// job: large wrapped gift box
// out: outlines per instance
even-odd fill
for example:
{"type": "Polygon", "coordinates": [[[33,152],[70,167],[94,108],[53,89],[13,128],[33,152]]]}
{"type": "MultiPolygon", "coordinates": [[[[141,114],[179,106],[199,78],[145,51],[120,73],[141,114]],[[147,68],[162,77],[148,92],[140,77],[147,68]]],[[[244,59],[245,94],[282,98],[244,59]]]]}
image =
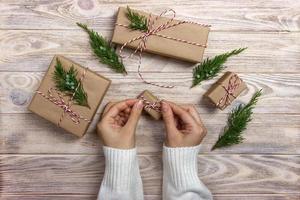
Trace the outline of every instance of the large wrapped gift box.
{"type": "MultiPolygon", "coordinates": [[[[187,22],[160,31],[155,34],[148,36],[146,43],[146,47],[145,51],[169,57],[177,58],[178,59],[192,62],[197,63],[201,61],[203,56],[204,51],[207,44],[208,36],[210,28],[206,25],[199,24],[191,22],[187,22]]],[[[126,16],[127,10],[125,7],[120,7],[118,13],[115,27],[112,39],[112,42],[118,44],[122,45],[127,43],[127,47],[133,48],[137,48],[141,40],[137,40],[128,44],[127,42],[146,33],[138,30],[133,30],[128,27],[130,23],[126,16]]],[[[153,27],[154,29],[163,24],[168,22],[171,18],[164,17],[160,17],[155,21],[156,15],[151,14],[151,19],[155,20],[153,27]]],[[[132,10],[148,18],[150,14],[142,11],[132,10]]],[[[177,23],[180,21],[175,19],[170,22],[170,26],[177,23]]]]}
{"type": "Polygon", "coordinates": [[[58,55],[53,58],[53,59],[37,91],[33,97],[28,109],[34,113],[48,120],[69,132],[81,137],[85,134],[98,108],[110,85],[111,81],[108,79],[76,63],[62,56],[58,55]],[[55,84],[54,78],[53,78],[57,63],[59,60],[64,70],[68,71],[72,66],[77,72],[76,77],[80,82],[83,89],[86,93],[88,106],[78,105],[72,97],[72,94],[63,92],[58,89],[55,84]]]}

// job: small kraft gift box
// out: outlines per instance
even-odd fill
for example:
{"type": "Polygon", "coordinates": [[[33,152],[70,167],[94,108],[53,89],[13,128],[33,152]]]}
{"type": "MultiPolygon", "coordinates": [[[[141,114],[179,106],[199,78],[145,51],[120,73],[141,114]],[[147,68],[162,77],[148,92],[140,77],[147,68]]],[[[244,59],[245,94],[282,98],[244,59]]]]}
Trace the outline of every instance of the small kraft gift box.
{"type": "Polygon", "coordinates": [[[238,75],[232,72],[227,72],[203,95],[205,96],[216,106],[220,109],[223,110],[229,105],[230,105],[233,100],[237,98],[238,95],[247,88],[247,87],[244,81],[238,77],[238,75]]]}
{"type": "Polygon", "coordinates": [[[111,42],[122,45],[121,50],[126,46],[135,49],[139,52],[146,51],[152,53],[175,58],[196,63],[201,61],[203,56],[204,50],[206,48],[210,26],[193,22],[181,20],[175,20],[175,11],[171,9],[163,12],[159,15],[155,15],[141,11],[135,10],[131,10],[146,18],[148,28],[147,31],[133,30],[130,27],[130,21],[127,17],[128,11],[129,8],[120,7],[118,11],[117,18],[113,35],[111,42]],[[162,16],[171,14],[169,18],[162,16]]]}
{"type": "Polygon", "coordinates": [[[84,67],[60,55],[55,55],[38,89],[33,97],[28,109],[34,113],[53,123],[71,133],[79,137],[83,136],[86,132],[98,108],[110,85],[111,81],[103,76],[99,75],[84,67]]]}
{"type": "Polygon", "coordinates": [[[143,101],[144,105],[144,111],[146,112],[156,120],[158,120],[160,119],[162,115],[161,114],[161,109],[160,100],[150,92],[147,90],[146,90],[142,92],[137,98],[143,101]]]}

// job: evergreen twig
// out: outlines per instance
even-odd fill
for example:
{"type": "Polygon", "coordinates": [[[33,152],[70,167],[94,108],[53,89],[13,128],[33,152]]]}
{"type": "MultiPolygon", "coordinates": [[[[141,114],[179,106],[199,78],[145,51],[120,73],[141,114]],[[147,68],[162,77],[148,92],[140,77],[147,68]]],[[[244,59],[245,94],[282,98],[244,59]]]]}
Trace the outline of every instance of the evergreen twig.
{"type": "Polygon", "coordinates": [[[76,104],[90,108],[88,104],[88,98],[87,94],[84,90],[82,84],[76,77],[78,73],[74,66],[71,66],[69,70],[67,71],[64,69],[59,59],[57,57],[56,61],[55,70],[53,74],[53,79],[55,83],[55,87],[60,91],[69,96],[71,96],[74,94],[73,100],[77,103],[76,104]]]}
{"type": "Polygon", "coordinates": [[[224,130],[223,134],[220,136],[218,140],[212,148],[212,150],[222,147],[230,146],[234,144],[238,144],[242,142],[243,140],[242,132],[246,129],[248,123],[252,120],[251,116],[253,113],[252,111],[258,100],[258,99],[262,94],[262,90],[258,90],[252,97],[248,104],[244,105],[243,103],[234,109],[232,111],[229,116],[227,123],[227,125],[224,130]]]}
{"type": "Polygon", "coordinates": [[[96,56],[99,58],[102,63],[107,64],[110,68],[119,73],[122,73],[127,74],[126,70],[121,60],[116,52],[116,50],[111,46],[109,42],[105,40],[105,38],[100,35],[96,32],[90,29],[88,29],[87,25],[79,23],[76,24],[83,29],[89,34],[90,42],[91,47],[96,56]]]}
{"type": "Polygon", "coordinates": [[[129,20],[130,21],[129,28],[134,29],[132,30],[136,30],[147,31],[148,29],[147,18],[145,16],[141,15],[138,13],[131,10],[129,6],[127,6],[127,11],[126,16],[129,20]]]}
{"type": "Polygon", "coordinates": [[[227,60],[230,57],[234,55],[236,55],[248,48],[238,48],[240,49],[236,49],[230,52],[225,53],[220,55],[218,55],[211,59],[208,58],[206,59],[202,62],[197,65],[193,70],[193,82],[191,87],[193,87],[201,83],[202,81],[210,79],[216,76],[219,72],[225,68],[223,65],[227,60]]]}

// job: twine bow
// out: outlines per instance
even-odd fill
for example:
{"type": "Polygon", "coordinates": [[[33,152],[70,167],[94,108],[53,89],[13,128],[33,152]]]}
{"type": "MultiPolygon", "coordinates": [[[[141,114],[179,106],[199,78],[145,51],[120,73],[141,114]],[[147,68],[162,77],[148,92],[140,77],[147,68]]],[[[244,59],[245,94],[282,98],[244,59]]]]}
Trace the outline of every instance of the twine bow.
{"type": "Polygon", "coordinates": [[[156,111],[157,112],[161,112],[161,107],[160,102],[162,101],[158,101],[152,102],[148,101],[142,94],[139,98],[140,99],[143,101],[144,107],[146,109],[152,109],[156,111]]]}
{"type": "Polygon", "coordinates": [[[241,79],[235,74],[230,77],[227,87],[223,85],[222,86],[224,89],[226,93],[225,94],[219,101],[217,104],[217,106],[219,106],[223,109],[231,103],[231,101],[230,97],[233,97],[235,100],[236,96],[234,94],[235,91],[239,86],[241,82],[241,79]]]}
{"type": "Polygon", "coordinates": [[[74,92],[71,97],[67,102],[64,100],[63,96],[57,89],[49,88],[46,95],[40,91],[36,91],[36,93],[40,95],[49,101],[61,108],[63,111],[62,115],[60,117],[59,121],[57,122],[57,126],[60,126],[60,124],[62,121],[66,113],[75,124],[79,124],[81,119],[89,123],[91,122],[90,120],[85,118],[73,110],[71,108],[73,99],[75,95],[75,94],[82,83],[83,80],[86,74],[87,69],[85,69],[81,77],[80,78],[79,83],[75,89],[74,92]],[[53,94],[53,89],[55,92],[57,97],[56,98],[53,94]]]}
{"type": "MultiPolygon", "coordinates": [[[[173,9],[169,9],[164,11],[159,15],[154,18],[152,18],[152,14],[150,13],[148,18],[147,21],[148,27],[147,31],[143,32],[143,34],[137,37],[135,37],[123,44],[120,49],[119,52],[122,58],[130,58],[139,51],[139,55],[138,74],[139,76],[144,83],[164,88],[172,88],[175,86],[168,85],[164,85],[151,82],[144,79],[142,75],[140,70],[142,61],[142,52],[147,48],[146,44],[149,37],[153,35],[172,40],[185,43],[202,47],[206,48],[206,44],[200,44],[195,42],[189,41],[182,39],[177,38],[164,35],[159,33],[160,31],[168,29],[172,27],[178,26],[178,25],[187,23],[191,24],[195,24],[206,27],[210,27],[210,25],[200,24],[195,22],[185,21],[179,21],[175,23],[172,24],[173,21],[176,15],[176,13],[173,9]],[[122,56],[122,52],[125,46],[126,47],[128,44],[140,40],[139,45],[138,43],[137,47],[133,53],[126,57],[122,56]],[[158,19],[170,12],[171,12],[172,16],[169,20],[162,24],[156,27],[154,26],[158,19]]],[[[116,25],[122,26],[127,28],[130,26],[116,23],[116,25]]]]}

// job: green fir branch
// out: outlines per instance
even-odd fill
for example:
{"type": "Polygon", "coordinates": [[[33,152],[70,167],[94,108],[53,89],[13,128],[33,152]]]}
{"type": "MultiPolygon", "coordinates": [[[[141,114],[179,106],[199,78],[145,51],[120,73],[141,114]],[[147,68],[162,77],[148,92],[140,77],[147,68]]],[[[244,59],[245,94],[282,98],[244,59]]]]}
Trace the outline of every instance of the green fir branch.
{"type": "Polygon", "coordinates": [[[206,59],[202,62],[197,65],[193,70],[193,82],[191,87],[193,87],[201,83],[202,81],[210,79],[216,76],[217,76],[218,73],[226,67],[222,65],[227,61],[227,59],[230,57],[234,55],[236,55],[242,52],[248,48],[239,48],[241,49],[236,49],[230,52],[225,53],[220,55],[218,55],[211,59],[208,58],[206,59]]]}
{"type": "Polygon", "coordinates": [[[59,59],[57,57],[56,61],[55,70],[53,74],[53,79],[55,83],[55,86],[58,90],[71,97],[74,94],[73,100],[77,103],[76,104],[90,108],[88,104],[88,99],[87,94],[84,90],[82,84],[76,77],[78,73],[76,69],[72,65],[69,70],[70,71],[66,71],[63,67],[59,59]]]}
{"type": "Polygon", "coordinates": [[[91,47],[95,55],[99,58],[101,62],[107,65],[116,72],[121,73],[127,74],[126,70],[121,60],[116,52],[116,50],[111,46],[109,42],[105,40],[105,38],[100,35],[96,32],[91,29],[88,29],[87,25],[79,23],[76,24],[83,29],[89,34],[90,42],[91,47]]]}
{"type": "Polygon", "coordinates": [[[251,116],[254,112],[252,111],[254,107],[257,103],[258,99],[262,94],[262,90],[258,90],[252,97],[248,104],[244,105],[243,103],[234,109],[232,111],[229,116],[227,123],[227,125],[225,128],[223,133],[215,144],[212,149],[213,150],[217,148],[225,147],[241,143],[243,140],[242,132],[247,129],[247,124],[252,120],[251,116]]]}
{"type": "Polygon", "coordinates": [[[131,10],[129,6],[127,6],[127,11],[126,16],[130,22],[129,27],[130,29],[143,31],[147,31],[148,29],[147,18],[145,16],[141,15],[138,13],[131,10]]]}

